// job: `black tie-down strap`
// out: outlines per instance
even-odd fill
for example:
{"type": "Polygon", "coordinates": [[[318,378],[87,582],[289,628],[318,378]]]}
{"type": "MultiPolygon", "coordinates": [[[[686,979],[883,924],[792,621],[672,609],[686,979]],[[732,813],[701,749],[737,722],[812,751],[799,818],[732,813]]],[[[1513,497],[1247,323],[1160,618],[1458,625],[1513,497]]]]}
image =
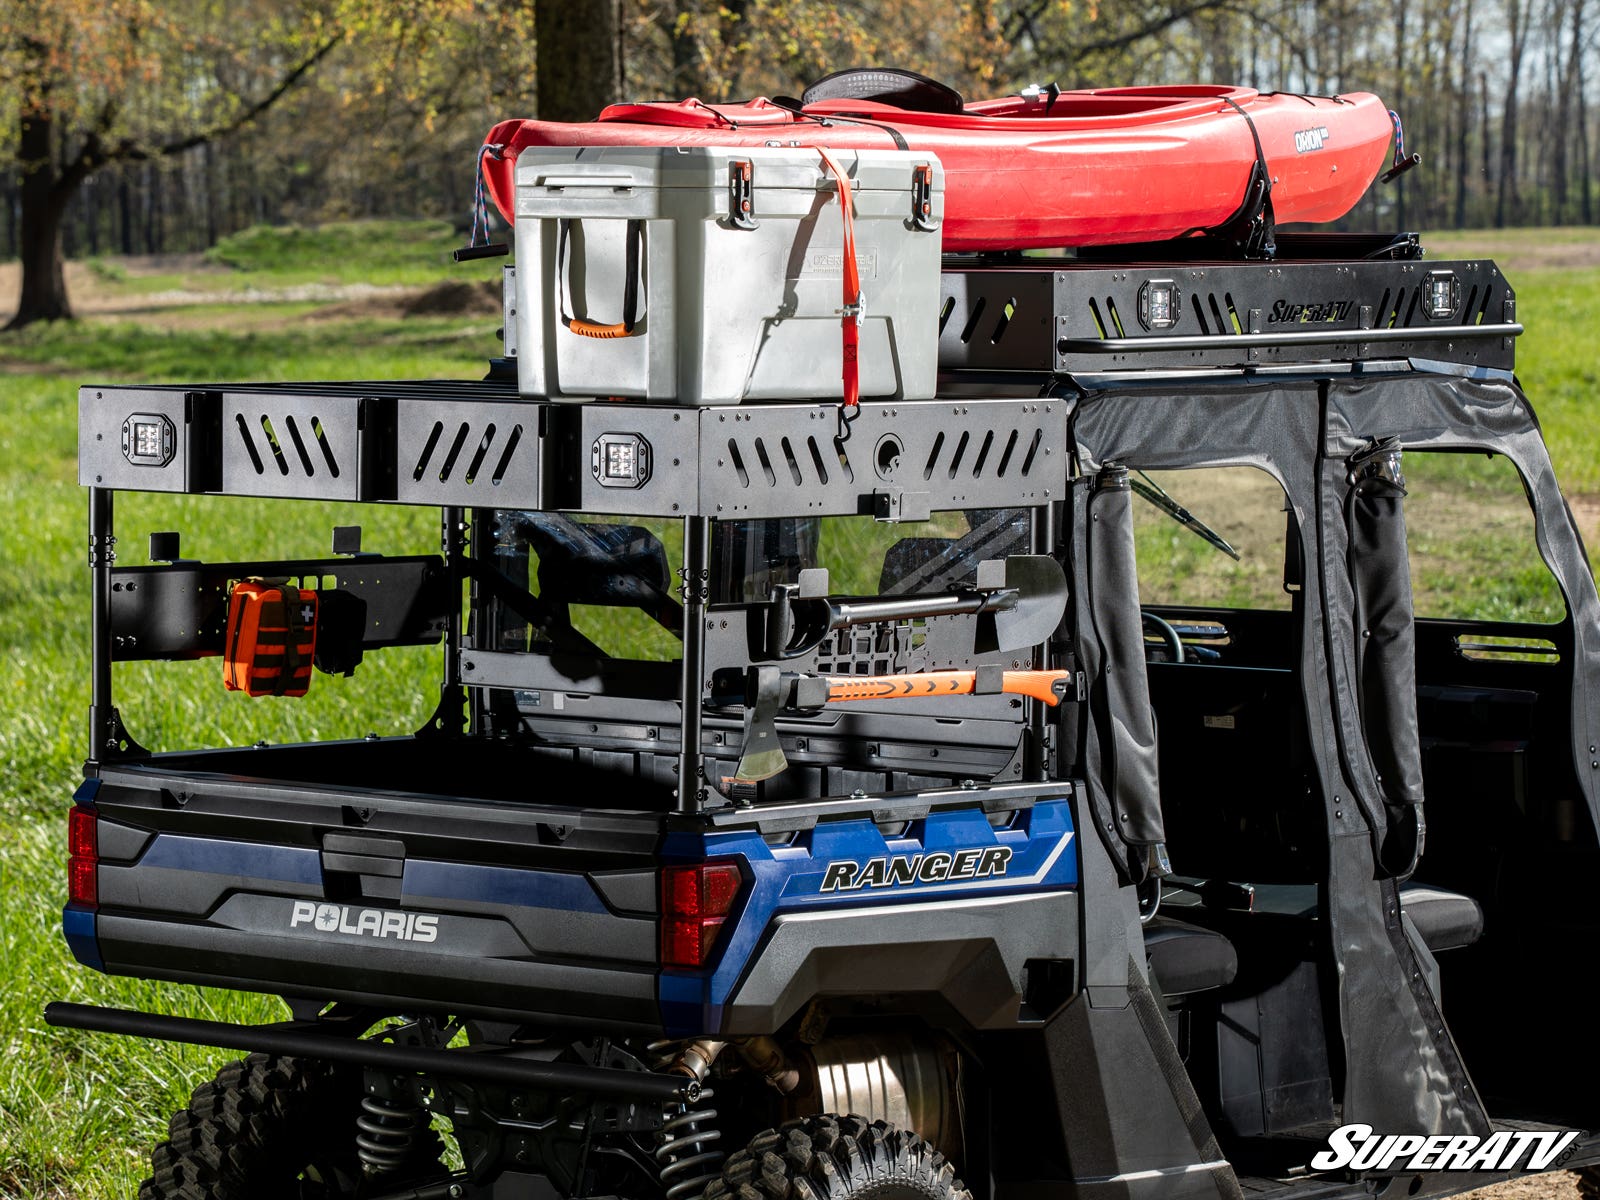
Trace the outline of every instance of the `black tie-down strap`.
{"type": "Polygon", "coordinates": [[[1240,114],[1248,125],[1254,146],[1255,158],[1242,202],[1234,214],[1220,224],[1204,231],[1206,235],[1229,243],[1244,259],[1272,259],[1276,252],[1273,209],[1271,199],[1272,184],[1270,171],[1258,132],[1250,115],[1234,100],[1224,97],[1223,102],[1240,114]]]}
{"type": "Polygon", "coordinates": [[[299,619],[300,609],[304,602],[298,585],[291,589],[287,582],[279,586],[280,601],[283,607],[285,634],[284,659],[274,683],[273,695],[284,696],[293,685],[302,664],[298,643],[302,623],[299,619]]]}

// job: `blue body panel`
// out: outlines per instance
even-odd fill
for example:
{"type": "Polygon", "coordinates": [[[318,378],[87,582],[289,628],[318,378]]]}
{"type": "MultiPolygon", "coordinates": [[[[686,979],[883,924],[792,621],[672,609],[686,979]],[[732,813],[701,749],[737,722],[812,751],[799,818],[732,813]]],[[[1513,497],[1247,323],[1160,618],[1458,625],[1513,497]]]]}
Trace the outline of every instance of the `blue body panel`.
{"type": "Polygon", "coordinates": [[[138,860],[138,866],[236,876],[244,879],[271,880],[320,888],[323,882],[319,852],[316,848],[282,846],[218,838],[160,834],[153,839],[138,860]]]}
{"type": "Polygon", "coordinates": [[[784,845],[772,846],[756,831],[669,834],[662,849],[665,865],[731,858],[740,860],[747,880],[738,905],[722,929],[711,966],[704,970],[662,970],[659,991],[663,1025],[674,1037],[720,1032],[724,1009],[758,950],[774,917],[809,909],[877,906],[902,900],[912,902],[1068,889],[1078,886],[1078,865],[1069,800],[1040,801],[997,829],[979,808],[938,812],[911,823],[902,837],[886,837],[870,819],[823,822],[784,845]],[[988,850],[990,873],[978,876],[988,850]],[[912,872],[933,877],[907,879],[912,872]],[[1004,857],[1003,870],[993,869],[1004,857]]]}
{"type": "Polygon", "coordinates": [[[79,963],[98,970],[103,968],[96,931],[96,916],[92,910],[73,904],[64,906],[62,926],[64,937],[73,956],[79,963]]]}
{"type": "Polygon", "coordinates": [[[447,899],[520,905],[531,908],[602,914],[608,909],[587,879],[582,874],[412,859],[404,868],[402,900],[408,902],[420,898],[447,899]]]}

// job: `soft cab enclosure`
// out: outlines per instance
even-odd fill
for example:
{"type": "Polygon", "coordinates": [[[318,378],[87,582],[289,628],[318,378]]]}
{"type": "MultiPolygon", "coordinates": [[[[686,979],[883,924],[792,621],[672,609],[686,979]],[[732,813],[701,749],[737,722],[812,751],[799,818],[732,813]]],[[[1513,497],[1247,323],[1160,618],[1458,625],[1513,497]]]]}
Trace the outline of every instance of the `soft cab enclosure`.
{"type": "Polygon", "coordinates": [[[795,147],[558,147],[525,149],[516,161],[518,387],[524,395],[584,398],[617,397],[696,404],[844,396],[845,252],[852,240],[862,302],[858,321],[860,394],[907,399],[932,398],[936,381],[943,171],[934,154],[845,150],[827,152],[848,177],[851,212],[848,234],[837,180],[818,149],[795,147]]]}

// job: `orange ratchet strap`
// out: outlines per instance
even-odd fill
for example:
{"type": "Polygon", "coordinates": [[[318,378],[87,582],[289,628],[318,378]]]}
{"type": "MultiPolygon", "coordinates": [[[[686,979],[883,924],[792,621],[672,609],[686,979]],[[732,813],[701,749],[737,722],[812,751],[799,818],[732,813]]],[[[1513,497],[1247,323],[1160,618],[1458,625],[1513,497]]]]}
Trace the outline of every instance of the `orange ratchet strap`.
{"type": "Polygon", "coordinates": [[[843,218],[843,266],[842,275],[843,307],[841,311],[843,403],[842,422],[854,419],[860,397],[858,358],[860,328],[864,318],[864,303],[855,248],[850,178],[824,147],[816,147],[825,168],[836,177],[843,218]]]}

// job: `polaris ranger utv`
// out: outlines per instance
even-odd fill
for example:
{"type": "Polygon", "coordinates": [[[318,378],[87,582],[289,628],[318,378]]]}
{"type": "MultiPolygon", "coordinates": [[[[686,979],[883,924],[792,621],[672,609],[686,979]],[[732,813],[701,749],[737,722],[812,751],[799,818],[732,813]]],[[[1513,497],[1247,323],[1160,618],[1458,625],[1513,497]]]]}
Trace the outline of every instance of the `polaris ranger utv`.
{"type": "Polygon", "coordinates": [[[1423,262],[1416,238],[1280,235],[1273,261],[1218,261],[1156,248],[1119,260],[947,260],[942,275],[937,398],[752,403],[560,402],[519,390],[510,358],[481,382],[86,387],[80,397],[81,481],[88,487],[94,657],[90,757],[72,809],[67,943],[88,968],[282,996],[288,1019],[258,1027],[57,1002],[51,1024],[246,1051],[174,1118],[140,1197],[577,1198],[791,1200],[1446,1196],[1508,1171],[1600,1162],[1592,1012],[1571,963],[1600,933],[1590,882],[1600,871],[1600,599],[1513,361],[1514,293],[1489,261],[1423,262]],[[199,660],[196,682],[288,695],[391,646],[440,646],[441,703],[414,737],[147,753],[117,714],[113,668],[131,660],[199,660]],[[1413,611],[1406,470],[1446,457],[1498,461],[1520,485],[1560,619],[1465,619],[1413,611]],[[332,557],[199,563],[158,530],[148,566],[117,565],[112,499],[123,490],[437,506],[440,553],[382,556],[339,529],[332,557]],[[1171,602],[1185,553],[1231,567],[1234,538],[1266,585],[1171,602]],[[1253,542],[1210,526],[1243,474],[1266,507],[1253,542]]]}

